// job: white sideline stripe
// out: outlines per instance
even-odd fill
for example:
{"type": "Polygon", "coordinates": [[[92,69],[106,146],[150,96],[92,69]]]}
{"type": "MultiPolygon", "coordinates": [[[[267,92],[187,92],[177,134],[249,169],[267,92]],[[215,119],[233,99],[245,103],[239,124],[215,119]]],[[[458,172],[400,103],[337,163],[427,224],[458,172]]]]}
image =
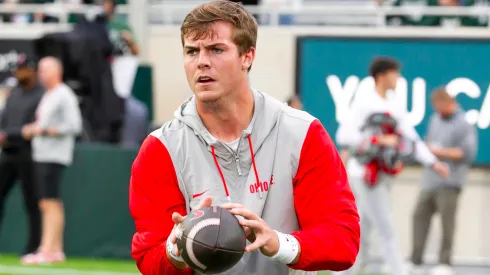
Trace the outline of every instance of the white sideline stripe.
{"type": "Polygon", "coordinates": [[[71,269],[51,268],[47,267],[43,268],[35,267],[30,267],[10,266],[0,265],[0,273],[6,273],[14,275],[141,275],[140,273],[120,272],[101,271],[93,270],[82,271],[80,270],[71,269]]]}

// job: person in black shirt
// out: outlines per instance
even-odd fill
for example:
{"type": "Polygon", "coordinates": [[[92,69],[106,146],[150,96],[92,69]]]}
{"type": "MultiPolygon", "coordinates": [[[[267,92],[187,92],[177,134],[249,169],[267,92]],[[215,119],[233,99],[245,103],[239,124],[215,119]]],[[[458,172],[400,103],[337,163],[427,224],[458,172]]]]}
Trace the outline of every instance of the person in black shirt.
{"type": "Polygon", "coordinates": [[[25,250],[23,259],[36,251],[40,245],[41,229],[41,216],[38,204],[38,198],[33,174],[34,172],[30,141],[26,140],[22,137],[21,130],[24,125],[34,122],[36,109],[44,93],[44,89],[38,84],[36,77],[36,63],[20,54],[15,75],[19,84],[10,92],[0,119],[0,145],[1,149],[0,158],[0,227],[3,216],[3,209],[7,197],[17,179],[21,181],[21,185],[24,198],[25,206],[29,216],[29,238],[27,246],[25,250]]]}

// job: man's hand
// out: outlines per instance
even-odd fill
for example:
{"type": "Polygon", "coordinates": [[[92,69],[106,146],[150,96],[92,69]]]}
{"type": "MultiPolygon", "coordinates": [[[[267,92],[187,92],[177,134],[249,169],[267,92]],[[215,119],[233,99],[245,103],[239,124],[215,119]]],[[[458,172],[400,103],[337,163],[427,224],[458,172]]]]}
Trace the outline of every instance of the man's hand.
{"type": "Polygon", "coordinates": [[[441,177],[446,178],[449,176],[449,167],[445,163],[438,161],[432,165],[432,169],[441,176],[441,177]]]}
{"type": "MultiPolygon", "coordinates": [[[[173,229],[170,234],[168,238],[173,245],[173,252],[176,256],[180,256],[182,254],[181,253],[178,249],[177,244],[176,246],[177,239],[174,233],[177,226],[184,221],[185,217],[176,212],[175,211],[172,215],[172,219],[175,223],[173,229]]],[[[186,263],[177,261],[170,256],[167,250],[167,259],[178,269],[184,269],[188,267],[186,263]]],[[[202,208],[207,207],[212,205],[212,197],[206,197],[201,203],[199,209],[202,208]]]]}
{"type": "Polygon", "coordinates": [[[129,44],[133,44],[133,40],[132,35],[129,31],[126,31],[124,30],[120,32],[121,37],[129,44]]]}
{"type": "Polygon", "coordinates": [[[32,139],[32,137],[41,135],[43,131],[42,130],[36,123],[31,123],[23,126],[21,130],[21,133],[24,139],[28,140],[32,139]]]}
{"type": "Polygon", "coordinates": [[[46,130],[46,134],[50,136],[58,136],[60,134],[58,130],[55,128],[47,128],[46,130]]]}
{"type": "Polygon", "coordinates": [[[29,124],[27,124],[22,127],[21,132],[22,135],[25,140],[29,140],[34,136],[35,128],[35,124],[33,123],[29,124]]]}
{"type": "Polygon", "coordinates": [[[267,225],[263,219],[262,219],[256,214],[242,205],[240,204],[229,203],[221,206],[221,207],[229,210],[232,214],[241,216],[245,218],[240,220],[240,224],[243,226],[248,240],[252,243],[245,248],[245,252],[251,252],[259,248],[262,254],[268,257],[274,256],[278,252],[279,248],[279,240],[276,232],[267,225]]]}

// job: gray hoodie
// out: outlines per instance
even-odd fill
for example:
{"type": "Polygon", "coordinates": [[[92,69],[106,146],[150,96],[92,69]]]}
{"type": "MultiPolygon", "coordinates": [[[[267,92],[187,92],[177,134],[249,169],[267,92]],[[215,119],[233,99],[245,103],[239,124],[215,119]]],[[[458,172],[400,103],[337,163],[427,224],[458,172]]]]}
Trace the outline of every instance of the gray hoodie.
{"type": "Polygon", "coordinates": [[[263,93],[254,91],[255,108],[253,128],[243,131],[236,152],[225,143],[215,140],[205,128],[197,112],[194,97],[183,103],[175,113],[175,118],[153,133],[145,141],[133,165],[130,187],[130,211],[136,223],[136,232],[132,244],[132,253],[142,274],[193,274],[190,270],[178,271],[168,262],[163,245],[172,228],[171,214],[175,211],[185,214],[198,207],[205,197],[211,195],[216,206],[230,201],[243,205],[257,214],[273,229],[292,235],[299,241],[301,248],[300,261],[293,267],[274,261],[258,252],[245,253],[240,262],[225,274],[252,275],[315,274],[317,270],[346,270],[353,264],[359,249],[359,218],[353,195],[348,183],[345,171],[335,146],[320,122],[308,113],[294,109],[263,93]]]}

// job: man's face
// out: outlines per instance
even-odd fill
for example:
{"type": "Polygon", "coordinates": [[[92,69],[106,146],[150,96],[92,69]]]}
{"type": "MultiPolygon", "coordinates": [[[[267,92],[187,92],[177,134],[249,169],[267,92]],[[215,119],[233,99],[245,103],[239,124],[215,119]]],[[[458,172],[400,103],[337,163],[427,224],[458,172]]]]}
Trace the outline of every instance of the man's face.
{"type": "Polygon", "coordinates": [[[454,106],[452,101],[445,100],[441,99],[435,99],[432,101],[432,105],[435,111],[441,115],[442,117],[446,117],[451,115],[454,111],[452,110],[454,109],[453,106],[454,106]]]}
{"type": "Polygon", "coordinates": [[[114,12],[114,4],[111,2],[113,1],[103,0],[102,4],[104,11],[107,15],[112,15],[114,12]]]}
{"type": "Polygon", "coordinates": [[[17,79],[19,83],[24,84],[28,82],[34,77],[35,77],[35,71],[33,70],[34,69],[21,67],[22,68],[18,68],[15,72],[15,76],[17,79]]]}
{"type": "Polygon", "coordinates": [[[46,62],[40,62],[38,69],[38,78],[41,84],[46,85],[53,77],[53,70],[51,69],[50,68],[46,62]]]}
{"type": "Polygon", "coordinates": [[[300,110],[304,109],[303,108],[303,106],[300,100],[296,99],[295,99],[291,102],[290,107],[300,110]]]}
{"type": "Polygon", "coordinates": [[[233,33],[233,26],[225,22],[216,22],[211,25],[210,35],[194,40],[193,37],[184,37],[184,66],[188,82],[197,99],[203,102],[215,102],[224,97],[231,95],[235,91],[237,86],[247,80],[247,69],[252,63],[254,56],[255,50],[252,49],[240,56],[237,45],[232,41],[233,33]]]}
{"type": "Polygon", "coordinates": [[[390,70],[385,73],[385,78],[386,84],[388,89],[393,89],[393,91],[396,87],[398,79],[400,75],[400,73],[396,70],[390,70]]]}

